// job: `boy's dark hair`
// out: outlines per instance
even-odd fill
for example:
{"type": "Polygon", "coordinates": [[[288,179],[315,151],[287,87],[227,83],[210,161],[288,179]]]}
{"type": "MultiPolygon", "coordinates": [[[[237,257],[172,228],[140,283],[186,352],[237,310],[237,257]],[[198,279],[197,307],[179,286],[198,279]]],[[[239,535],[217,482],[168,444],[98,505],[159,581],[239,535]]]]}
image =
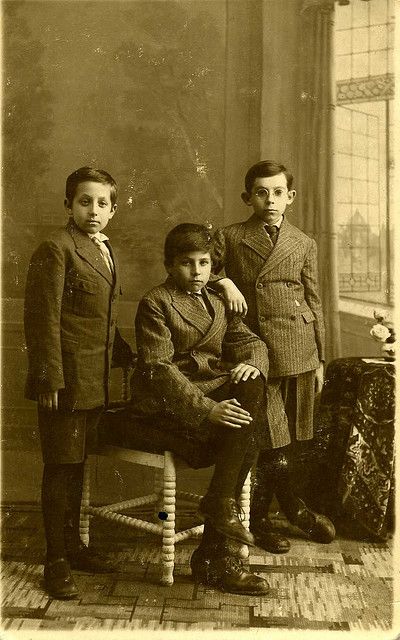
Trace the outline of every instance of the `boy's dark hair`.
{"type": "Polygon", "coordinates": [[[246,192],[250,194],[254,183],[255,179],[259,177],[270,177],[282,173],[286,176],[288,190],[292,189],[293,179],[293,175],[287,170],[285,166],[274,161],[266,160],[265,161],[261,161],[251,166],[247,172],[245,178],[245,186],[246,192]]]}
{"type": "Polygon", "coordinates": [[[77,189],[78,185],[83,182],[97,182],[103,184],[110,184],[110,192],[111,204],[114,205],[117,199],[117,184],[110,174],[103,170],[90,167],[81,167],[68,176],[66,183],[66,199],[69,205],[71,205],[77,189]]]}
{"type": "Polygon", "coordinates": [[[189,223],[184,223],[176,226],[166,236],[164,247],[164,264],[167,266],[172,266],[175,257],[182,254],[194,251],[199,251],[211,254],[213,242],[211,234],[205,226],[199,224],[189,223]]]}

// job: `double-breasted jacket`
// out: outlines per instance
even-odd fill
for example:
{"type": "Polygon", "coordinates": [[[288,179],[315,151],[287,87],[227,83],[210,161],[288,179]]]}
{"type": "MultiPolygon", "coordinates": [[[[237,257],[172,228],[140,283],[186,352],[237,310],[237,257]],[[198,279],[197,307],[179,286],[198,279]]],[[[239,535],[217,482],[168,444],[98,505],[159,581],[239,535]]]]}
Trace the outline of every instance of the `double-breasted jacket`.
{"type": "Polygon", "coordinates": [[[264,340],[268,348],[270,366],[269,373],[270,377],[292,376],[315,369],[324,358],[324,324],[318,288],[317,265],[317,249],[315,241],[291,224],[284,218],[281,225],[277,242],[273,245],[260,219],[253,214],[247,221],[231,225],[215,233],[216,272],[224,267],[227,276],[233,280],[246,299],[249,309],[245,321],[249,328],[264,340]]]}

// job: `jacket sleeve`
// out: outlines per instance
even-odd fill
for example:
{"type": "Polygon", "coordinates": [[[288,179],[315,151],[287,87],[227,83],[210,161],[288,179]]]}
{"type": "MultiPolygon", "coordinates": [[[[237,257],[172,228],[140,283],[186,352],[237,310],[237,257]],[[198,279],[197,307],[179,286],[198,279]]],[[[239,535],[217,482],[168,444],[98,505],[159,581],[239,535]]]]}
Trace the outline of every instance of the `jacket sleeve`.
{"type": "Polygon", "coordinates": [[[198,387],[187,378],[173,362],[174,352],[174,347],[165,315],[159,304],[153,300],[145,298],[139,304],[135,322],[138,357],[138,370],[142,378],[142,382],[146,387],[147,392],[157,401],[161,412],[166,414],[178,422],[183,423],[185,427],[196,428],[208,415],[211,410],[217,403],[204,395],[198,387]]]}
{"type": "MultiPolygon", "coordinates": [[[[226,248],[225,245],[225,237],[222,229],[218,229],[215,233],[213,237],[213,244],[212,263],[213,265],[212,270],[213,274],[217,274],[224,273],[225,255],[226,248]]],[[[213,276],[211,276],[211,280],[215,280],[220,279],[213,276]]]]}
{"type": "Polygon", "coordinates": [[[231,362],[235,365],[241,363],[249,364],[259,369],[265,380],[267,380],[269,367],[268,352],[266,344],[247,327],[238,316],[234,316],[229,320],[223,343],[223,356],[226,361],[231,362]]]}
{"type": "Polygon", "coordinates": [[[35,394],[50,392],[64,388],[64,382],[60,331],[61,307],[65,277],[65,258],[63,253],[54,242],[43,242],[32,256],[28,272],[25,296],[24,313],[24,325],[29,364],[28,369],[28,380],[31,388],[35,394]]]}
{"type": "Polygon", "coordinates": [[[325,331],[322,307],[319,291],[318,278],[317,247],[315,240],[311,240],[311,244],[310,249],[306,257],[302,271],[301,277],[304,288],[304,294],[306,302],[314,314],[315,320],[314,325],[316,342],[320,361],[324,361],[325,357],[325,331]]]}

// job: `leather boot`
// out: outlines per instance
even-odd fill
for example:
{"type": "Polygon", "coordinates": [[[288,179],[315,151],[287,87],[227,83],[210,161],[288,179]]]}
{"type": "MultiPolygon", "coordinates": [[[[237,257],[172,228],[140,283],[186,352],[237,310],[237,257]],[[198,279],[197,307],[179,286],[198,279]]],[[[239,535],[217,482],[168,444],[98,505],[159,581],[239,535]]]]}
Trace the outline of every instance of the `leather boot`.
{"type": "Polygon", "coordinates": [[[70,599],[78,597],[78,590],[71,574],[70,568],[65,558],[59,558],[52,561],[46,561],[44,568],[44,586],[49,595],[57,599],[70,599]]]}
{"type": "Polygon", "coordinates": [[[200,547],[204,551],[205,555],[230,556],[242,559],[247,559],[249,555],[249,551],[248,546],[226,537],[215,529],[210,521],[206,519],[204,526],[204,530],[200,547]]]}
{"type": "Polygon", "coordinates": [[[269,584],[262,578],[253,574],[245,569],[242,562],[237,558],[229,556],[213,556],[209,557],[205,555],[204,550],[199,547],[192,555],[190,562],[193,577],[195,582],[199,582],[211,587],[215,587],[225,592],[243,595],[265,595],[269,590],[269,584]]]}
{"type": "Polygon", "coordinates": [[[214,528],[220,533],[226,537],[237,541],[246,545],[254,545],[254,538],[252,534],[243,527],[239,519],[239,508],[234,498],[219,498],[207,495],[201,499],[199,507],[199,512],[205,519],[209,519],[214,528]]]}
{"type": "Polygon", "coordinates": [[[303,531],[309,539],[319,543],[328,544],[334,540],[336,533],[335,528],[330,519],[323,515],[315,512],[308,508],[304,501],[298,498],[298,509],[293,513],[286,514],[289,522],[303,531]]]}
{"type": "Polygon", "coordinates": [[[265,550],[275,554],[287,553],[290,549],[290,541],[284,536],[277,531],[274,530],[271,522],[267,516],[264,516],[260,513],[252,513],[250,523],[250,529],[254,536],[256,545],[265,550]]]}

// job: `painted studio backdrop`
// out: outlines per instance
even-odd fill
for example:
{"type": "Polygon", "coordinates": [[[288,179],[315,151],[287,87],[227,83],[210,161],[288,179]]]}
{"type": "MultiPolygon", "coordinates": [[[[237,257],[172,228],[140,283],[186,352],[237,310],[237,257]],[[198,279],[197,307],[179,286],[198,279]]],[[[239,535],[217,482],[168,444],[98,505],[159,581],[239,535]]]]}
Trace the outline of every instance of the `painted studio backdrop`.
{"type": "MultiPolygon", "coordinates": [[[[27,363],[22,323],[24,289],[29,257],[39,242],[67,221],[63,206],[65,179],[76,168],[89,164],[108,170],[119,184],[118,211],[107,229],[122,266],[123,298],[119,326],[134,348],[133,325],[137,302],[144,292],[165,278],[161,252],[166,232],[180,222],[194,221],[218,227],[247,217],[249,212],[240,199],[246,169],[261,158],[277,159],[293,170],[298,196],[288,218],[317,240],[320,252],[320,276],[328,339],[328,360],[341,355],[374,355],[376,349],[369,337],[370,324],[349,307],[340,307],[341,298],[364,298],[354,287],[379,283],[379,303],[391,302],[389,227],[390,202],[384,202],[380,212],[371,200],[371,212],[380,219],[368,218],[368,203],[355,201],[336,202],[334,198],[356,193],[353,181],[363,198],[370,188],[358,185],[359,176],[352,175],[352,187],[334,179],[333,150],[335,145],[334,102],[339,95],[343,145],[364,132],[346,130],[356,122],[356,112],[366,112],[366,123],[379,120],[376,136],[381,135],[380,158],[390,158],[389,133],[393,92],[390,36],[372,54],[375,66],[360,70],[360,50],[348,51],[346,36],[360,29],[391,33],[393,3],[388,0],[354,1],[343,7],[330,0],[111,0],[4,0],[3,7],[4,61],[3,178],[3,294],[3,501],[38,501],[41,465],[34,403],[24,400],[23,388],[27,363]],[[366,247],[374,237],[374,262],[363,259],[363,245],[349,246],[347,234],[356,226],[366,247]],[[361,92],[352,97],[346,88],[351,78],[361,92]],[[385,52],[386,67],[377,67],[377,53],[385,52]],[[340,55],[340,77],[334,75],[334,56],[340,55]],[[353,279],[356,270],[362,273],[362,279],[353,279]],[[342,225],[338,236],[335,219],[342,225]],[[376,106],[361,107],[372,100],[376,106]],[[365,79],[371,77],[372,89],[365,79]]],[[[124,498],[124,474],[104,464],[99,480],[99,491],[110,491],[124,498]]],[[[134,474],[139,493],[148,476],[139,468],[134,474]]],[[[390,193],[385,165],[380,181],[380,192],[390,193]]],[[[343,163],[359,151],[344,149],[343,163]]],[[[374,181],[371,198],[378,192],[374,181]]]]}

